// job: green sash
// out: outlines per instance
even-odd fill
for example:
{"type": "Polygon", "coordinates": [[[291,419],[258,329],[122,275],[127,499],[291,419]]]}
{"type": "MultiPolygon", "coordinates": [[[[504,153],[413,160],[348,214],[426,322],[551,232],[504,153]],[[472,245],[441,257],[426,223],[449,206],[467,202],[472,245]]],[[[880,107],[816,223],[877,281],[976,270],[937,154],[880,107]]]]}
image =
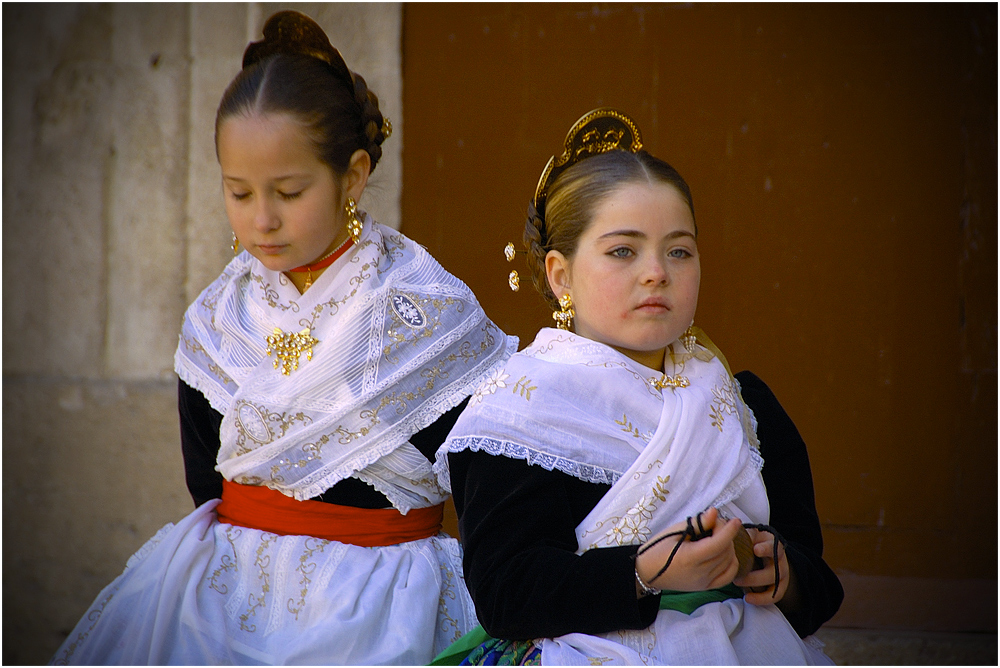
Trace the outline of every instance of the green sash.
{"type": "MultiPolygon", "coordinates": [[[[729,584],[722,588],[710,590],[693,592],[665,591],[661,595],[659,608],[663,610],[668,609],[690,614],[703,605],[713,602],[719,602],[733,598],[742,598],[744,594],[743,590],[735,585],[729,584]]],[[[468,632],[438,655],[429,665],[433,666],[458,665],[475,649],[480,645],[492,639],[480,625],[468,632]]]]}

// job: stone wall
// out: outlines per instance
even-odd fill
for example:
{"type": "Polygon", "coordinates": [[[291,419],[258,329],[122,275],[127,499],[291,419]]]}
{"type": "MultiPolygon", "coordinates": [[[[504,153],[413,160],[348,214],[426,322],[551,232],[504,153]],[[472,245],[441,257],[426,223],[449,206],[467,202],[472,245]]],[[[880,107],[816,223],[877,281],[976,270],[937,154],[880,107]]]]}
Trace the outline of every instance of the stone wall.
{"type": "Polygon", "coordinates": [[[380,221],[398,228],[403,126],[401,112],[401,7],[395,4],[249,4],[5,4],[3,8],[3,435],[3,607],[4,663],[45,663],[99,591],[121,571],[127,558],[165,523],[178,520],[193,508],[185,488],[179,442],[173,356],[184,308],[232,257],[212,139],[215,109],[227,82],[237,73],[245,43],[259,37],[263,21],[279,8],[296,8],[318,19],[351,68],[363,74],[395,127],[362,205],[380,221]]]}

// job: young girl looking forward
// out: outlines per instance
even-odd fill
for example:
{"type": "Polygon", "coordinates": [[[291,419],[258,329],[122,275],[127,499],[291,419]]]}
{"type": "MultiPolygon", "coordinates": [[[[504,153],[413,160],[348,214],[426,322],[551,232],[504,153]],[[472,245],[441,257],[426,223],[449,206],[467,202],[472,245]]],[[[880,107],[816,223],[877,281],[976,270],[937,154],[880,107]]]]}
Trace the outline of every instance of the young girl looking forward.
{"type": "Polygon", "coordinates": [[[469,394],[517,348],[487,317],[468,288],[407,237],[381,226],[357,207],[391,128],[361,76],[350,71],[317,24],[296,12],[279,12],[265,23],[264,40],[248,45],[241,70],[225,92],[216,117],[216,143],[227,215],[234,234],[234,249],[244,248],[186,312],[176,356],[183,451],[188,487],[198,508],[175,525],[166,526],[130,559],[123,574],[102,591],[52,661],[57,663],[144,664],[423,664],[475,624],[473,605],[463,582],[459,545],[440,531],[445,493],[434,476],[430,461],[469,394]]]}
{"type": "Polygon", "coordinates": [[[465,554],[465,573],[483,628],[468,635],[438,662],[586,664],[781,664],[830,663],[822,652],[802,640],[836,612],[843,594],[838,581],[822,559],[822,545],[804,444],[773,396],[751,373],[733,378],[719,350],[694,326],[701,272],[694,211],[689,187],[671,166],[642,150],[638,127],[621,113],[603,108],[586,115],[569,131],[563,152],[546,166],[529,211],[524,238],[532,282],[553,308],[559,328],[541,330],[533,342],[477,390],[438,454],[437,467],[453,488],[465,554]]]}

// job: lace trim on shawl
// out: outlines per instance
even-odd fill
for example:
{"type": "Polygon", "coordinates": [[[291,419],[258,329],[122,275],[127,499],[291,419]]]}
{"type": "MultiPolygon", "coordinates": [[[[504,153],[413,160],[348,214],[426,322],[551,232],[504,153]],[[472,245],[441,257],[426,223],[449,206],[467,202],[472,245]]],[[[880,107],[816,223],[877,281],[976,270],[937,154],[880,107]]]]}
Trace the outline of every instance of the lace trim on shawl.
{"type": "MultiPolygon", "coordinates": [[[[505,365],[517,344],[508,337],[506,345],[500,348],[504,354],[496,362],[481,373],[470,372],[471,379],[440,393],[422,405],[418,412],[393,427],[384,437],[389,445],[365,452],[362,456],[350,461],[299,492],[306,498],[317,496],[341,480],[357,473],[363,473],[364,469],[408,442],[410,436],[429,426],[445,413],[455,407],[479,385],[482,377],[505,365]],[[314,490],[318,490],[310,496],[305,496],[314,490]]],[[[411,497],[397,487],[367,476],[355,476],[387,497],[391,504],[404,515],[417,506],[411,497]]],[[[438,475],[438,482],[448,479],[438,475]]],[[[451,488],[442,486],[449,494],[451,488]]],[[[436,462],[433,471],[437,473],[436,462]]]]}
{"type": "Polygon", "coordinates": [[[539,466],[549,471],[556,470],[586,482],[614,485],[623,473],[589,464],[575,461],[547,453],[516,443],[489,438],[475,437],[462,437],[448,440],[437,452],[434,470],[438,476],[440,485],[451,494],[450,472],[447,462],[447,453],[455,453],[470,450],[474,452],[483,452],[495,456],[501,456],[524,461],[529,465],[539,466]]]}

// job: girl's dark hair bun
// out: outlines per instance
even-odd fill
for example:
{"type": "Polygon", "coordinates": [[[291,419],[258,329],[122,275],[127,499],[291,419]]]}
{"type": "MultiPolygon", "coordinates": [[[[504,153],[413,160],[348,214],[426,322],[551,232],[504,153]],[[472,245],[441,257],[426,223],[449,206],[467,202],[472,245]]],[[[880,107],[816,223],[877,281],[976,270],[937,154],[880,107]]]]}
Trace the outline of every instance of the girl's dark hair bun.
{"type": "Polygon", "coordinates": [[[263,40],[248,44],[243,57],[243,68],[227,89],[220,103],[216,119],[216,133],[222,120],[233,114],[251,110],[285,112],[297,115],[306,126],[321,159],[338,174],[344,173],[355,150],[363,149],[369,154],[373,172],[382,155],[381,145],[391,132],[391,125],[379,110],[377,95],[369,90],[363,76],[349,70],[341,54],[330,42],[325,32],[314,20],[299,12],[286,10],[272,15],[263,26],[263,40]]]}
{"type": "Polygon", "coordinates": [[[244,69],[274,54],[300,55],[316,58],[329,64],[345,81],[353,83],[351,74],[341,54],[330,42],[323,29],[311,18],[299,12],[287,10],[276,13],[268,19],[263,28],[263,40],[249,44],[244,52],[242,65],[244,69]]]}

